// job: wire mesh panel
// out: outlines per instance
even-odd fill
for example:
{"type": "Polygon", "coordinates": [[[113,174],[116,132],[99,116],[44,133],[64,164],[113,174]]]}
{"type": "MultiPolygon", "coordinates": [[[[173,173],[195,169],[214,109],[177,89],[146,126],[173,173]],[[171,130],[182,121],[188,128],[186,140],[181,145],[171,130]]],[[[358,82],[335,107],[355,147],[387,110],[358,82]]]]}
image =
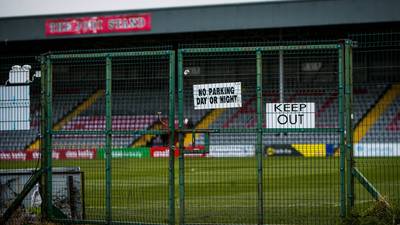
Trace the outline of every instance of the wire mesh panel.
{"type": "Polygon", "coordinates": [[[101,58],[83,58],[67,57],[65,58],[51,60],[51,79],[47,82],[51,82],[51,101],[48,106],[51,110],[52,132],[55,134],[51,136],[52,170],[52,193],[53,215],[57,218],[80,220],[105,220],[106,210],[105,203],[106,197],[105,161],[97,156],[99,151],[105,147],[105,136],[103,132],[105,128],[106,114],[105,95],[106,91],[106,60],[101,58]],[[80,176],[65,177],[64,179],[58,179],[54,176],[56,171],[65,169],[80,172],[80,176]]]}
{"type": "Polygon", "coordinates": [[[47,81],[52,90],[48,95],[48,119],[51,123],[51,135],[47,138],[51,144],[52,162],[52,176],[47,179],[53,184],[49,190],[52,194],[51,214],[55,220],[64,222],[72,220],[76,222],[89,223],[107,222],[166,223],[174,219],[168,218],[175,213],[170,206],[173,201],[172,175],[173,161],[168,153],[173,137],[174,121],[173,111],[169,106],[173,100],[173,92],[170,85],[173,81],[172,53],[168,51],[142,52],[85,53],[77,54],[55,54],[47,57],[48,71],[47,81]],[[55,175],[57,170],[68,170],[71,175],[56,179],[55,175]]]}
{"type": "Polygon", "coordinates": [[[340,168],[344,171],[344,153],[339,161],[340,149],[344,150],[344,134],[339,134],[344,128],[344,79],[344,71],[341,44],[330,45],[274,46],[250,48],[201,48],[181,50],[179,72],[180,85],[178,91],[182,88],[184,92],[180,94],[178,116],[182,133],[181,145],[192,147],[180,156],[180,184],[180,208],[181,223],[191,223],[299,224],[336,224],[344,208],[344,172],[340,177],[340,168]]]}
{"type": "Polygon", "coordinates": [[[252,130],[246,127],[246,123],[250,123],[249,119],[256,114],[255,108],[256,100],[256,64],[254,52],[211,52],[197,53],[183,53],[183,93],[181,103],[183,115],[179,115],[182,120],[183,128],[196,130],[200,132],[194,134],[187,132],[183,137],[183,144],[186,148],[184,170],[180,167],[184,180],[184,203],[184,211],[183,209],[185,223],[223,223],[254,224],[257,220],[256,210],[257,204],[257,186],[255,182],[257,178],[255,154],[255,132],[243,134],[252,130]],[[215,133],[201,132],[201,130],[219,130],[215,133]],[[209,149],[202,153],[195,153],[204,149],[209,149]],[[246,110],[247,115],[242,116],[242,111],[246,110]]]}
{"type": "Polygon", "coordinates": [[[112,152],[113,159],[112,164],[112,185],[113,189],[112,196],[113,221],[132,221],[163,224],[168,222],[169,202],[169,132],[169,121],[170,65],[170,57],[168,53],[164,55],[154,55],[130,57],[122,57],[114,58],[112,62],[112,122],[114,134],[112,140],[113,145],[112,152]],[[146,131],[153,131],[158,133],[146,133],[146,131]]]}
{"type": "Polygon", "coordinates": [[[17,56],[13,57],[0,57],[0,214],[2,219],[6,217],[11,218],[9,223],[25,223],[30,215],[35,218],[40,218],[40,201],[39,191],[35,174],[40,170],[40,154],[38,153],[40,146],[38,141],[34,146],[35,140],[39,138],[41,113],[40,108],[41,101],[40,96],[40,63],[35,56],[17,56]],[[25,186],[29,186],[33,189],[26,194],[16,206],[19,210],[11,211],[7,210],[17,201],[25,186]]]}
{"type": "Polygon", "coordinates": [[[339,58],[337,49],[327,49],[319,50],[309,49],[307,50],[287,50],[283,51],[263,52],[263,125],[266,129],[262,141],[264,160],[264,191],[265,201],[264,216],[267,224],[336,224],[338,220],[340,202],[339,197],[339,149],[340,145],[339,120],[339,58]]]}
{"type": "Polygon", "coordinates": [[[27,195],[16,205],[36,216],[45,213],[60,222],[89,223],[206,224],[334,224],[354,207],[367,208],[375,199],[383,199],[390,204],[399,204],[399,112],[400,90],[398,72],[400,34],[353,35],[358,44],[352,56],[352,41],[342,41],[338,43],[224,48],[187,48],[178,50],[177,82],[175,82],[175,51],[129,51],[70,54],[62,53],[44,56],[41,75],[38,61],[33,57],[0,58],[0,92],[0,180],[1,184],[0,211],[3,216],[25,187],[30,186],[27,195]],[[42,172],[44,172],[42,194],[36,184],[42,172]],[[38,169],[41,156],[38,150],[42,150],[42,171],[38,169]],[[39,211],[40,201],[46,211],[39,211]]]}
{"type": "MultiPolygon", "coordinates": [[[[358,47],[354,49],[354,68],[353,72],[354,82],[354,100],[353,109],[355,114],[353,122],[354,128],[354,157],[356,166],[378,193],[378,198],[382,197],[392,205],[398,205],[400,202],[400,190],[399,186],[400,176],[400,161],[399,156],[400,128],[400,87],[399,83],[400,49],[400,33],[369,33],[351,35],[351,38],[358,42],[358,47]]],[[[355,207],[361,209],[369,207],[375,201],[373,196],[356,179],[355,184],[355,207]]]]}

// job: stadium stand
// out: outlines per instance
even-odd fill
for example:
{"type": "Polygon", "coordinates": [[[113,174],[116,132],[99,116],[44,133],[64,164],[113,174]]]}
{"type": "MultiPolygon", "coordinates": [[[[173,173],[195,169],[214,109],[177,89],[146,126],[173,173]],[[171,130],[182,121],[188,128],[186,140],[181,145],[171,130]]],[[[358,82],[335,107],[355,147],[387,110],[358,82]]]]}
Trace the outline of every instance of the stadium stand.
{"type": "MultiPolygon", "coordinates": [[[[292,91],[288,101],[291,102],[315,102],[317,106],[321,106],[317,108],[316,117],[316,127],[323,128],[331,128],[338,127],[338,120],[336,116],[338,111],[338,103],[337,92],[329,92],[322,89],[316,89],[315,91],[305,93],[292,91]]],[[[255,104],[255,98],[248,98],[244,100],[243,107],[230,114],[230,117],[226,115],[222,115],[212,126],[214,128],[237,128],[243,126],[250,128],[255,128],[256,113],[255,104]]],[[[357,124],[365,115],[370,108],[372,108],[378,99],[387,89],[387,85],[374,85],[374,88],[354,87],[354,100],[353,104],[354,116],[354,123],[357,124]]],[[[302,133],[290,133],[288,134],[276,135],[264,134],[263,141],[264,144],[281,144],[304,143],[320,143],[329,141],[329,144],[338,144],[339,140],[338,135],[326,134],[321,134],[315,135],[311,140],[310,135],[302,133]]],[[[242,134],[238,135],[226,134],[213,134],[210,139],[210,144],[228,144],[232,143],[239,144],[250,144],[255,143],[256,136],[253,134],[242,134]]],[[[264,98],[271,98],[273,103],[278,101],[278,93],[264,93],[264,98]]],[[[387,115],[382,115],[385,117],[394,114],[388,110],[387,115]]],[[[382,127],[376,129],[379,131],[382,127]]],[[[226,110],[225,114],[229,114],[226,110]]]]}
{"type": "MultiPolygon", "coordinates": [[[[143,109],[139,106],[143,104],[140,99],[150,99],[150,96],[161,96],[167,90],[158,90],[158,94],[151,90],[147,91],[139,90],[135,91],[116,91],[113,95],[113,119],[112,126],[114,130],[128,130],[161,129],[152,127],[158,122],[157,112],[167,108],[167,103],[149,104],[150,108],[143,109]]],[[[212,120],[206,116],[217,112],[213,110],[194,110],[191,103],[192,96],[189,89],[185,94],[184,117],[192,119],[195,128],[255,128],[256,120],[255,98],[252,93],[243,92],[242,107],[238,109],[221,109],[212,120]]],[[[337,127],[338,121],[336,117],[338,110],[338,99],[337,92],[316,88],[312,91],[306,92],[295,90],[286,89],[287,102],[315,102],[318,107],[316,114],[316,127],[324,128],[337,127]]],[[[64,123],[60,130],[105,130],[105,96],[99,96],[96,101],[80,113],[64,123]]],[[[31,101],[31,130],[23,131],[24,135],[21,136],[21,131],[1,131],[0,150],[17,150],[26,149],[36,138],[40,120],[38,116],[39,102],[31,101]]],[[[398,140],[398,110],[400,102],[398,97],[387,111],[382,114],[378,121],[370,130],[362,141],[382,140],[383,135],[389,141],[398,140]]],[[[366,86],[354,87],[354,101],[353,107],[355,125],[359,122],[374,105],[389,86],[382,84],[377,85],[369,84],[366,86]]],[[[55,93],[53,100],[53,119],[54,125],[85,101],[94,90],[84,92],[67,91],[55,93]]],[[[98,148],[104,145],[105,136],[93,135],[69,136],[58,135],[53,138],[54,149],[98,148]]],[[[264,134],[263,144],[313,143],[328,142],[332,144],[338,144],[338,135],[318,134],[311,140],[307,134],[288,134],[274,135],[264,134]]],[[[210,139],[210,144],[248,144],[255,143],[255,134],[228,135],[224,134],[211,134],[210,139]]],[[[113,147],[127,147],[139,139],[141,135],[120,135],[113,137],[113,147]]],[[[279,102],[278,92],[264,92],[264,101],[273,102],[279,102]]],[[[204,134],[197,134],[195,143],[204,144],[204,134]]],[[[154,136],[145,140],[142,144],[149,144],[154,136]]],[[[186,138],[185,143],[190,141],[191,136],[186,138]]],[[[161,115],[163,119],[167,118],[165,114],[161,115]]]]}
{"type": "MultiPolygon", "coordinates": [[[[54,139],[54,144],[55,148],[62,149],[89,148],[103,147],[105,139],[103,135],[90,135],[68,136],[63,136],[61,135],[54,139]]],[[[153,115],[138,115],[136,116],[118,115],[113,117],[112,126],[113,130],[141,130],[146,129],[157,121],[157,116],[153,115]]],[[[64,130],[105,130],[105,116],[93,116],[78,116],[71,121],[62,128],[64,130]]],[[[141,135],[113,135],[113,147],[118,148],[126,147],[130,145],[134,139],[139,137],[141,135]]]]}
{"type": "Polygon", "coordinates": [[[368,142],[372,143],[385,141],[385,143],[394,143],[400,141],[400,131],[399,133],[400,128],[399,124],[400,118],[400,95],[396,99],[389,107],[380,117],[363,138],[360,142],[368,142]]]}

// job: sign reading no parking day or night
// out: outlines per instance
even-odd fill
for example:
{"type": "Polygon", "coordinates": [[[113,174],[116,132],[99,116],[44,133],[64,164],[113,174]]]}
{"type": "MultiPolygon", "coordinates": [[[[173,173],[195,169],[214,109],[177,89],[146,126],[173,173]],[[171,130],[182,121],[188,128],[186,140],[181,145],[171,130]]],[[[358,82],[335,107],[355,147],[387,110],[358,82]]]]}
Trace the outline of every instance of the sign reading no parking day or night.
{"type": "Polygon", "coordinates": [[[315,128],[315,103],[266,103],[266,128],[284,128],[288,129],[299,128],[315,128]]]}
{"type": "Polygon", "coordinates": [[[193,92],[194,108],[195,110],[204,109],[230,108],[236,108],[242,106],[241,82],[235,82],[231,83],[221,83],[205,84],[193,85],[193,92]]]}

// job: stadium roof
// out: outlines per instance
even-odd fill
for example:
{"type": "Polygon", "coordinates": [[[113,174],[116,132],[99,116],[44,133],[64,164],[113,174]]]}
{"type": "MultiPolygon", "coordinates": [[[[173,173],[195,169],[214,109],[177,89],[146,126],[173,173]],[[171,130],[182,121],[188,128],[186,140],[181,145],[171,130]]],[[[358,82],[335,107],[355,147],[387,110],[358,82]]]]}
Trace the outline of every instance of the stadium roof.
{"type": "MultiPolygon", "coordinates": [[[[255,0],[248,3],[241,1],[215,1],[215,5],[167,5],[159,8],[143,9],[138,8],[127,10],[116,9],[107,11],[95,12],[85,12],[66,14],[60,12],[56,15],[49,15],[13,14],[18,15],[31,15],[29,16],[13,17],[9,14],[5,14],[3,9],[0,21],[0,41],[39,40],[69,38],[115,36],[181,33],[257,29],[315,26],[374,23],[391,22],[400,22],[400,16],[398,10],[400,6],[400,1],[396,0],[308,0],[286,1],[259,1],[255,0]],[[58,35],[46,35],[45,21],[72,18],[71,19],[131,14],[144,14],[150,15],[151,27],[145,30],[130,32],[116,32],[58,35]],[[217,2],[228,2],[232,4],[221,5],[217,2]]],[[[45,10],[47,5],[42,5],[42,6],[45,10]]]]}

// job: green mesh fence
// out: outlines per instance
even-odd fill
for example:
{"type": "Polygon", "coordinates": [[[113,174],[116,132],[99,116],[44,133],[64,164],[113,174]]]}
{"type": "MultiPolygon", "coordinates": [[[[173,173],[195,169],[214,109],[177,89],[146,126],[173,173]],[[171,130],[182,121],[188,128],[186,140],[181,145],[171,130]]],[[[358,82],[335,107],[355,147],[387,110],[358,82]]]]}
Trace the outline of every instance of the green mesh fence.
{"type": "MultiPolygon", "coordinates": [[[[377,198],[382,197],[392,205],[400,205],[399,191],[400,163],[399,159],[400,123],[399,109],[400,101],[399,71],[400,59],[400,34],[391,32],[389,33],[377,33],[355,34],[349,36],[358,43],[353,53],[354,76],[354,102],[353,107],[354,113],[354,154],[355,164],[359,170],[375,188],[379,192],[375,194],[377,198]]],[[[356,179],[355,184],[355,206],[360,209],[368,208],[374,202],[374,198],[368,192],[356,179]]]]}
{"type": "Polygon", "coordinates": [[[52,110],[51,150],[53,155],[60,155],[60,160],[53,160],[51,168],[64,167],[72,167],[81,171],[84,181],[80,190],[75,190],[73,198],[80,203],[80,208],[73,208],[67,201],[64,208],[54,196],[56,190],[64,187],[63,181],[57,182],[49,180],[52,185],[52,203],[57,208],[51,213],[57,221],[111,222],[167,223],[174,210],[169,208],[173,199],[169,200],[171,188],[170,177],[168,148],[170,135],[169,131],[174,129],[174,117],[170,107],[174,94],[170,89],[174,67],[170,65],[173,58],[173,52],[167,51],[148,52],[134,52],[63,54],[51,55],[46,59],[52,71],[47,79],[52,91],[50,98],[52,102],[48,105],[52,110]],[[150,158],[156,145],[166,155],[161,158],[150,158]],[[57,216],[55,212],[60,209],[64,216],[57,216]]]}
{"type": "Polygon", "coordinates": [[[180,156],[180,216],[180,222],[190,224],[200,223],[271,224],[336,224],[339,219],[338,215],[345,213],[344,160],[344,150],[345,86],[345,71],[350,65],[345,62],[349,46],[336,44],[321,45],[252,47],[245,48],[194,48],[182,49],[178,55],[179,81],[178,90],[183,89],[182,93],[178,92],[179,106],[178,112],[180,127],[186,132],[182,137],[181,144],[192,146],[194,140],[199,149],[202,143],[208,146],[208,157],[204,158],[189,151],[185,151],[186,158],[180,156]],[[187,127],[186,120],[193,121],[194,131],[187,127]]]}
{"type": "MultiPolygon", "coordinates": [[[[183,81],[183,92],[179,98],[180,108],[179,112],[181,127],[198,130],[211,130],[218,128],[219,132],[187,134],[183,137],[185,146],[193,146],[192,139],[195,139],[195,146],[200,147],[206,144],[204,139],[208,134],[209,142],[207,157],[201,154],[195,155],[188,151],[186,159],[180,157],[180,181],[185,183],[181,190],[180,198],[184,201],[184,206],[180,204],[181,222],[190,223],[226,223],[249,224],[257,223],[257,176],[255,152],[256,142],[254,132],[254,127],[250,129],[245,128],[245,121],[235,118],[241,115],[240,109],[244,109],[245,105],[255,105],[257,76],[256,75],[256,56],[254,51],[217,51],[217,49],[202,49],[206,51],[199,53],[182,51],[182,65],[179,65],[184,74],[178,73],[179,79],[183,81]],[[186,125],[184,119],[189,119],[192,127],[186,125]],[[228,129],[234,133],[220,132],[228,129]],[[252,130],[253,133],[243,133],[252,130]]],[[[250,116],[256,117],[255,109],[250,116]]]]}
{"type": "MultiPolygon", "coordinates": [[[[266,223],[277,224],[334,224],[338,221],[340,212],[340,160],[338,156],[341,143],[341,138],[339,130],[343,125],[339,123],[343,114],[340,114],[340,104],[344,97],[339,87],[344,84],[339,84],[342,75],[339,71],[339,54],[337,49],[322,49],[324,50],[290,51],[266,53],[266,57],[263,61],[263,69],[266,82],[262,84],[265,95],[264,103],[315,103],[314,114],[314,128],[307,131],[285,132],[269,132],[263,135],[263,149],[266,156],[264,159],[265,207],[264,211],[266,223]],[[280,60],[283,65],[279,68],[280,60]]],[[[296,112],[289,116],[290,122],[301,123],[300,112],[295,118],[296,112]]],[[[304,123],[312,123],[305,119],[304,123]]]]}
{"type": "MultiPolygon", "coordinates": [[[[29,130],[1,130],[0,152],[20,152],[35,155],[43,153],[41,164],[43,171],[42,214],[38,206],[34,210],[37,215],[43,214],[55,222],[95,224],[335,224],[353,207],[366,208],[375,200],[383,197],[389,202],[398,203],[398,107],[398,38],[394,33],[378,35],[353,35],[356,45],[349,41],[331,42],[283,43],[225,46],[183,46],[175,51],[159,48],[87,51],[83,52],[61,52],[43,56],[41,79],[30,83],[29,130]]],[[[41,65],[31,57],[1,60],[2,82],[7,80],[11,66],[28,63],[32,66],[30,78],[41,65]]],[[[37,168],[40,161],[36,160],[22,161],[11,161],[1,158],[0,169],[37,168]]],[[[2,118],[1,127],[10,126],[9,121],[2,118]]]]}

